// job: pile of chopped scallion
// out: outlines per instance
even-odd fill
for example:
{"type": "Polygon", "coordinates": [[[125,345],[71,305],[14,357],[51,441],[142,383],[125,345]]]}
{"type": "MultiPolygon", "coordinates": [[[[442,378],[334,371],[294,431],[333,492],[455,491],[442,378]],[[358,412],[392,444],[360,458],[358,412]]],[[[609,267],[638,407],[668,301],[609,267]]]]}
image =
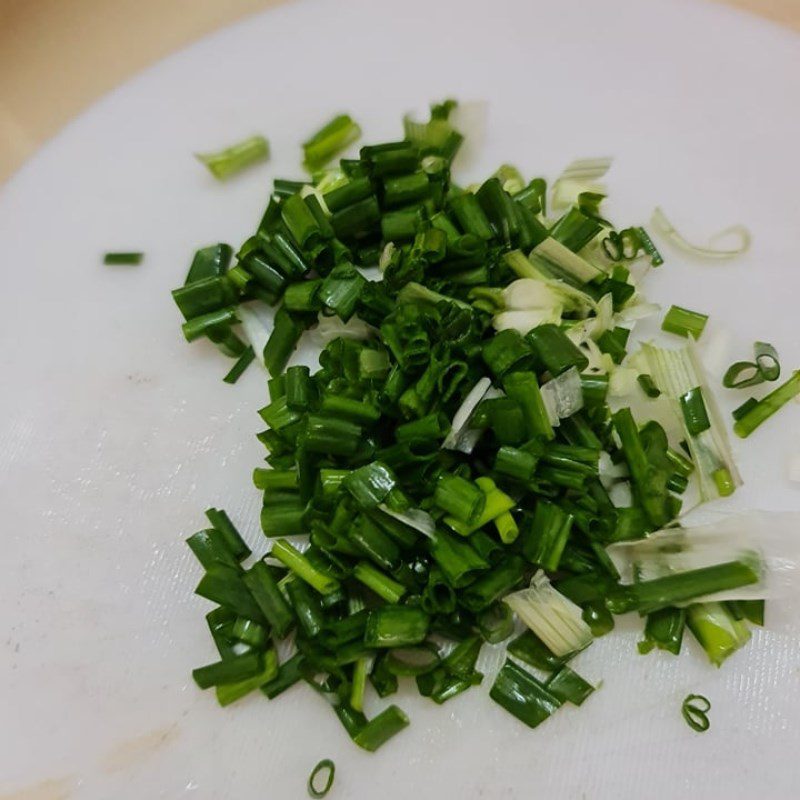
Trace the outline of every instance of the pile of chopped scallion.
{"type": "MultiPolygon", "coordinates": [[[[277,180],[260,225],[235,254],[223,243],[197,251],[184,286],[174,291],[187,341],[207,337],[236,362],[224,380],[234,382],[254,359],[267,367],[270,402],[261,410],[266,464],[253,470],[254,486],[264,494],[260,523],[271,549],[246,567],[251,552],[224,511],[208,510],[210,526],[187,540],[205,570],[196,592],[217,605],[206,618],[221,660],[193,671],[200,688],[214,687],[221,706],[257,690],[271,700],[299,681],[324,696],[356,745],[374,751],[409,723],[394,703],[368,720],[363,710],[366,691],[390,699],[402,680],[439,705],[483,682],[476,665],[483,645],[505,643],[507,659],[489,690],[489,697],[533,728],[568,702],[579,706],[595,688],[570,667],[571,658],[614,628],[614,614],[639,612],[645,628],[638,650],[679,652],[686,627],[717,666],[749,639],[748,623],[763,624],[763,562],[757,547],[733,549],[710,563],[693,550],[691,531],[661,533],[691,504],[732,494],[741,481],[729,450],[727,432],[692,341],[702,334],[707,316],[675,305],[665,316],[663,330],[685,337],[676,350],[645,343],[631,354],[627,341],[636,320],[658,311],[640,293],[643,276],[663,259],[648,233],[639,225],[618,230],[603,213],[605,159],[574,162],[551,187],[505,164],[479,186],[456,185],[450,169],[464,137],[454,128],[455,102],[435,105],[426,124],[405,118],[403,140],[362,147],[358,157],[326,165],[361,133],[350,116],[337,117],[304,144],[308,180],[277,180]],[[288,365],[299,342],[308,335],[322,346],[318,369],[288,365]]],[[[800,390],[798,371],[774,392],[737,410],[736,433],[746,436],[800,390]]],[[[733,364],[726,385],[740,387],[777,379],[780,370],[774,348],[758,342],[755,361],[733,364]]],[[[242,168],[246,147],[234,147],[209,159],[217,176],[242,168]]],[[[677,235],[659,210],[653,224],[667,239],[677,235]]],[[[696,247],[701,256],[736,254],[696,247]]],[[[258,139],[257,158],[268,152],[264,140],[258,139]]]]}

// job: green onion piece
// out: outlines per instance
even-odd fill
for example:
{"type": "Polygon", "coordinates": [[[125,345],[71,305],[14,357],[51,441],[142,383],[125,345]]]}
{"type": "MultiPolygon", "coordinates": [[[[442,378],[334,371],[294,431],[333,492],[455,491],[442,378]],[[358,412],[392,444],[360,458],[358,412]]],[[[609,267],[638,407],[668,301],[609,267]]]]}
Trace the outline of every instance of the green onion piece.
{"type": "Polygon", "coordinates": [[[648,519],[654,528],[661,528],[669,522],[673,517],[668,504],[669,494],[666,485],[669,474],[651,464],[642,442],[638,428],[629,409],[621,409],[612,416],[613,423],[621,442],[624,455],[630,471],[634,490],[648,519]]]}
{"type": "Polygon", "coordinates": [[[647,397],[652,398],[657,398],[662,394],[649,374],[641,374],[636,378],[641,388],[647,397]]]}
{"type": "Polygon", "coordinates": [[[420,607],[408,606],[389,605],[374,610],[370,612],[364,636],[364,644],[368,647],[402,647],[418,644],[424,640],[428,632],[429,616],[420,607]]]}
{"type": "Polygon", "coordinates": [[[535,728],[555,712],[562,704],[560,699],[535,678],[512,661],[507,660],[499,672],[490,692],[490,697],[508,711],[531,728],[535,728]]]}
{"type": "Polygon", "coordinates": [[[470,524],[478,520],[486,505],[486,496],[482,490],[473,483],[461,477],[444,473],[438,480],[434,494],[434,502],[437,506],[450,514],[458,520],[465,523],[470,524]]]}
{"type": "Polygon", "coordinates": [[[314,216],[302,197],[298,194],[293,194],[285,199],[281,206],[281,215],[284,223],[295,240],[301,248],[305,248],[314,241],[319,239],[321,232],[318,224],[314,216]]]}
{"type": "Polygon", "coordinates": [[[291,314],[281,307],[275,314],[274,327],[264,347],[263,356],[264,363],[270,375],[274,377],[280,374],[285,368],[305,328],[302,324],[295,319],[291,314]]]}
{"type": "Polygon", "coordinates": [[[691,336],[696,340],[700,338],[708,320],[708,315],[693,311],[678,306],[672,305],[665,316],[661,326],[662,330],[687,338],[691,336]]]}
{"type": "Polygon", "coordinates": [[[244,583],[275,634],[280,638],[285,637],[293,626],[295,618],[291,608],[280,589],[276,580],[269,566],[264,561],[259,561],[250,568],[243,576],[244,583]]]}
{"type": "Polygon", "coordinates": [[[322,631],[326,622],[324,612],[318,596],[301,580],[289,580],[285,585],[286,592],[293,608],[301,629],[309,638],[316,638],[322,631]]]}
{"type": "Polygon", "coordinates": [[[533,477],[538,461],[537,456],[524,450],[508,446],[502,446],[497,452],[495,459],[494,468],[498,474],[521,482],[529,481],[533,477]]]}
{"type": "Polygon", "coordinates": [[[506,329],[497,333],[483,344],[481,352],[482,357],[487,366],[496,377],[500,378],[512,368],[518,368],[529,365],[533,359],[533,354],[530,346],[515,329],[506,329]]]}
{"type": "Polygon", "coordinates": [[[440,662],[438,646],[431,642],[423,642],[418,647],[402,648],[395,648],[388,651],[385,658],[386,668],[394,675],[400,677],[406,676],[415,677],[425,674],[437,666],[440,662]]]}
{"type": "Polygon", "coordinates": [[[375,751],[403,729],[409,725],[409,720],[405,713],[397,706],[391,705],[371,720],[353,737],[353,741],[360,747],[371,752],[375,751]]]}
{"type": "Polygon", "coordinates": [[[533,631],[527,630],[515,639],[508,645],[507,652],[516,658],[538,669],[549,672],[555,671],[561,668],[570,656],[562,657],[554,655],[533,631]]]}
{"type": "Polygon", "coordinates": [[[605,405],[609,387],[609,375],[601,373],[583,373],[580,375],[581,387],[584,401],[584,405],[589,408],[597,408],[605,405]]]}
{"type": "Polygon", "coordinates": [[[692,604],[687,610],[687,625],[695,638],[705,651],[711,662],[718,667],[731,655],[750,640],[750,632],[746,622],[735,618],[726,604],[714,602],[692,604]]]}
{"type": "Polygon", "coordinates": [[[273,543],[270,555],[279,560],[296,575],[322,594],[329,594],[336,591],[340,588],[339,581],[315,568],[307,557],[283,539],[277,539],[273,543]]]}
{"type": "Polygon", "coordinates": [[[229,549],[240,562],[251,555],[251,551],[230,519],[225,511],[220,509],[210,508],[205,511],[206,516],[213,527],[222,534],[229,549]]]}
{"type": "Polygon", "coordinates": [[[204,164],[216,179],[223,180],[243,170],[248,167],[268,158],[269,154],[269,145],[266,139],[260,135],[256,135],[215,153],[196,154],[196,158],[204,164]]]}
{"type": "Polygon", "coordinates": [[[369,676],[369,680],[379,697],[384,698],[396,692],[399,684],[397,676],[390,672],[386,664],[387,658],[392,650],[387,650],[376,658],[372,671],[369,676]]]}
{"type": "Polygon", "coordinates": [[[645,639],[637,644],[639,653],[646,654],[656,647],[676,655],[680,652],[686,620],[686,610],[682,608],[674,608],[668,607],[652,613],[648,615],[644,633],[645,639]]]}
{"type": "Polygon", "coordinates": [[[320,129],[303,144],[304,158],[304,166],[312,173],[321,169],[336,155],[358,139],[361,134],[360,128],[349,115],[343,114],[335,117],[320,129]]]}
{"type": "Polygon", "coordinates": [[[207,278],[221,277],[225,275],[233,255],[233,250],[229,245],[222,243],[197,250],[194,256],[185,281],[185,285],[207,278]]]}
{"type": "Polygon", "coordinates": [[[368,177],[360,177],[352,180],[330,191],[325,193],[324,200],[330,212],[334,213],[340,210],[370,197],[373,193],[373,188],[372,183],[368,177]]]}
{"type": "MultiPolygon", "coordinates": [[[[372,509],[385,502],[391,507],[395,505],[391,499],[393,494],[403,497],[397,488],[397,479],[393,472],[386,465],[379,461],[375,461],[349,473],[343,481],[343,485],[351,494],[361,508],[366,509],[372,509]]],[[[402,506],[393,510],[403,510],[402,506]]]]}
{"type": "Polygon", "coordinates": [[[247,368],[255,359],[255,353],[252,347],[248,346],[239,357],[234,365],[224,377],[223,381],[229,384],[235,384],[247,368]]]}
{"type": "Polygon", "coordinates": [[[765,381],[776,381],[780,376],[780,365],[777,351],[771,344],[757,341],[754,345],[755,359],[760,373],[765,381]]]}
{"type": "Polygon", "coordinates": [[[398,603],[406,592],[406,588],[401,584],[393,580],[368,563],[361,561],[353,569],[353,577],[369,588],[389,603],[398,603]]]}
{"type": "Polygon", "coordinates": [[[260,687],[262,692],[270,699],[273,699],[301,680],[304,676],[304,670],[305,662],[303,654],[298,652],[279,666],[277,675],[274,679],[260,687]]]}
{"type": "Polygon", "coordinates": [[[644,251],[651,258],[651,266],[656,267],[661,266],[664,262],[663,257],[653,242],[649,235],[643,227],[638,227],[637,230],[640,240],[641,246],[644,251]]]}
{"type": "Polygon", "coordinates": [[[144,253],[140,252],[106,252],[103,257],[103,263],[106,265],[138,265],[143,261],[144,253]]]}
{"type": "Polygon", "coordinates": [[[759,404],[756,398],[750,397],[732,412],[732,414],[734,421],[738,421],[759,404]]]}
{"type": "Polygon", "coordinates": [[[738,561],[731,561],[720,564],[673,574],[624,586],[621,592],[608,598],[609,609],[614,613],[623,613],[636,609],[641,613],[650,613],[674,604],[758,582],[760,574],[754,566],[738,561]]]}
{"type": "Polygon", "coordinates": [[[476,196],[468,191],[451,199],[450,204],[450,210],[455,217],[464,232],[485,241],[492,239],[494,235],[492,228],[476,196]]]}
{"type": "Polygon", "coordinates": [[[573,205],[555,224],[550,231],[551,236],[566,247],[576,253],[591,241],[602,229],[602,225],[595,219],[586,215],[577,207],[573,205]]]}
{"type": "Polygon", "coordinates": [[[315,799],[325,797],[330,790],[333,784],[335,775],[335,765],[333,761],[329,759],[323,759],[313,769],[308,779],[307,787],[309,796],[315,799]],[[320,785],[317,780],[317,776],[327,770],[327,776],[323,785],[319,788],[320,785]]]}
{"type": "Polygon", "coordinates": [[[215,529],[207,529],[198,532],[187,538],[186,542],[198,560],[204,568],[209,569],[220,563],[233,567],[238,567],[238,560],[230,550],[222,533],[215,529]]]}
{"type": "Polygon", "coordinates": [[[543,500],[538,500],[532,521],[522,534],[522,552],[526,559],[532,563],[538,565],[551,572],[557,570],[573,524],[573,516],[556,505],[543,500]]]}
{"type": "Polygon", "coordinates": [[[513,633],[514,627],[513,612],[505,603],[495,603],[479,613],[476,618],[476,624],[481,635],[488,644],[495,644],[504,641],[513,633]]]}
{"type": "Polygon", "coordinates": [[[256,653],[245,653],[193,670],[192,677],[199,688],[204,689],[223,684],[233,684],[258,675],[263,669],[263,655],[256,653]]]}
{"type": "Polygon", "coordinates": [[[727,605],[729,609],[736,619],[745,619],[760,626],[764,625],[765,600],[748,600],[746,601],[729,601],[727,605]]]}
{"type": "Polygon", "coordinates": [[[553,324],[544,324],[536,327],[527,334],[526,339],[533,347],[539,359],[547,371],[554,377],[560,375],[571,367],[576,367],[579,372],[587,368],[589,361],[585,354],[570,340],[560,327],[553,324]]]}
{"type": "Polygon", "coordinates": [[[547,439],[554,439],[554,434],[535,374],[531,372],[515,372],[506,376],[503,381],[503,385],[508,397],[518,403],[522,411],[528,437],[541,437],[547,439]]]}
{"type": "Polygon", "coordinates": [[[487,561],[475,551],[473,547],[464,540],[441,531],[436,530],[432,538],[430,548],[432,557],[438,565],[448,582],[455,588],[460,588],[469,583],[475,578],[475,573],[489,568],[487,561]]]}
{"type": "Polygon", "coordinates": [[[460,599],[461,604],[470,611],[477,613],[483,611],[493,603],[506,595],[520,583],[525,573],[525,565],[523,559],[515,555],[511,555],[493,569],[483,574],[462,593],[460,599]]]}
{"type": "Polygon", "coordinates": [[[567,666],[563,666],[560,670],[552,675],[544,684],[549,691],[563,703],[568,702],[579,707],[595,689],[595,688],[567,666]]]}
{"type": "Polygon", "coordinates": [[[741,413],[734,425],[734,432],[742,438],[746,438],[764,422],[786,404],[800,393],[800,370],[797,370],[785,383],[741,413]]]}
{"type": "Polygon", "coordinates": [[[699,386],[684,394],[679,398],[681,410],[684,418],[687,433],[691,436],[696,436],[710,428],[711,426],[703,397],[702,390],[699,386]]]}
{"type": "Polygon", "coordinates": [[[219,705],[224,707],[230,704],[274,680],[278,673],[278,665],[277,656],[274,648],[270,648],[263,655],[263,668],[260,672],[253,676],[234,683],[225,683],[216,686],[215,692],[219,705]]]}
{"type": "Polygon", "coordinates": [[[283,296],[283,304],[287,311],[302,312],[317,312],[321,310],[322,306],[322,302],[320,298],[320,292],[322,284],[322,279],[312,279],[290,284],[286,289],[283,296]]]}
{"type": "Polygon", "coordinates": [[[195,317],[185,322],[182,326],[183,333],[187,341],[191,342],[199,338],[204,335],[210,335],[216,331],[223,329],[236,321],[236,312],[234,307],[222,308],[215,311],[195,317]]]}
{"type": "Polygon", "coordinates": [[[308,415],[304,444],[308,451],[330,455],[347,456],[353,456],[358,450],[361,443],[362,430],[361,426],[345,420],[323,415],[308,415]]]}
{"type": "Polygon", "coordinates": [[[710,723],[707,714],[711,707],[710,701],[706,697],[696,694],[689,694],[684,700],[682,704],[681,710],[683,718],[690,727],[697,732],[704,732],[709,729],[710,723]]]}

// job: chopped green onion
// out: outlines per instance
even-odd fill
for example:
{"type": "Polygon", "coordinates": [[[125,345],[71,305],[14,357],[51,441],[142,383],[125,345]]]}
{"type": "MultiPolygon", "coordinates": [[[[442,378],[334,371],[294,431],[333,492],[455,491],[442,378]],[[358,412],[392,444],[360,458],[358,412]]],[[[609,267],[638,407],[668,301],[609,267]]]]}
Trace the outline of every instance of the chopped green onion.
{"type": "Polygon", "coordinates": [[[496,702],[528,726],[534,728],[543,722],[561,706],[562,701],[545,686],[512,661],[507,660],[499,672],[490,692],[490,697],[496,702]]]}
{"type": "Polygon", "coordinates": [[[742,438],[746,438],[765,421],[791,400],[800,394],[800,370],[795,372],[786,382],[769,394],[754,404],[750,404],[746,410],[742,409],[734,425],[734,432],[742,438]]]}
{"type": "Polygon", "coordinates": [[[196,154],[196,158],[207,167],[214,177],[219,180],[223,180],[269,157],[269,145],[266,139],[260,135],[256,135],[215,153],[196,154]]]}
{"type": "Polygon", "coordinates": [[[568,702],[576,706],[580,706],[594,690],[595,688],[567,666],[563,666],[549,678],[544,685],[549,691],[563,703],[568,702]]]}
{"type": "Polygon", "coordinates": [[[239,357],[234,365],[224,377],[223,381],[230,384],[235,384],[247,368],[255,358],[255,353],[252,347],[248,346],[239,357]]]}
{"type": "Polygon", "coordinates": [[[359,138],[361,134],[360,127],[347,115],[343,114],[335,117],[321,128],[303,144],[304,158],[304,164],[311,173],[316,172],[326,165],[332,158],[359,138]]]}
{"type": "Polygon", "coordinates": [[[683,718],[690,727],[697,732],[705,732],[711,726],[707,714],[711,707],[710,701],[702,695],[694,694],[689,694],[684,700],[682,704],[681,710],[683,718]]]}
{"type": "Polygon", "coordinates": [[[106,265],[138,265],[143,261],[144,253],[140,252],[105,252],[102,262],[106,265]]]}
{"type": "Polygon", "coordinates": [[[334,578],[323,573],[312,565],[308,558],[298,551],[283,539],[277,539],[273,543],[270,555],[279,560],[296,575],[322,594],[329,594],[339,589],[339,582],[334,578]]]}
{"type": "Polygon", "coordinates": [[[409,720],[405,713],[395,705],[391,705],[371,720],[353,737],[353,741],[360,747],[372,753],[403,729],[409,725],[409,720]]]}
{"type": "Polygon", "coordinates": [[[423,641],[428,632],[429,616],[421,608],[410,606],[389,605],[374,610],[370,612],[364,637],[364,642],[367,647],[404,647],[418,644],[423,641]]]}
{"type": "Polygon", "coordinates": [[[708,315],[693,311],[678,306],[672,305],[662,321],[662,330],[684,337],[693,337],[696,341],[701,336],[708,320],[708,315]]]}
{"type": "Polygon", "coordinates": [[[335,763],[330,759],[322,759],[313,769],[308,779],[307,787],[309,796],[313,798],[320,798],[325,797],[332,787],[335,775],[335,763]],[[327,772],[327,777],[323,774],[324,783],[320,789],[317,779],[318,774],[327,772]]]}

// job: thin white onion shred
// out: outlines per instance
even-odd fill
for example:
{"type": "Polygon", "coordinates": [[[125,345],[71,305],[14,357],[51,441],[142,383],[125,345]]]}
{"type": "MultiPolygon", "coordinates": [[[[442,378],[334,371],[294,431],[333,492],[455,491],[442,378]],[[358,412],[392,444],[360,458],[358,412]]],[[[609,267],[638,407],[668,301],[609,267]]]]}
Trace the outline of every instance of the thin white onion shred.
{"type": "Polygon", "coordinates": [[[561,324],[561,312],[560,307],[556,309],[537,309],[504,311],[494,316],[492,324],[496,331],[512,329],[524,335],[539,325],[548,323],[561,324]]]}
{"type": "Polygon", "coordinates": [[[327,316],[319,314],[318,323],[310,332],[311,341],[320,347],[324,347],[331,341],[337,338],[342,338],[356,340],[367,340],[375,333],[375,329],[355,316],[350,319],[347,323],[343,323],[338,316],[327,316]]]}
{"type": "Polygon", "coordinates": [[[442,445],[442,449],[460,449],[458,445],[459,437],[467,426],[470,418],[481,401],[491,387],[491,378],[485,377],[479,380],[468,394],[455,414],[452,421],[450,430],[442,445]]]}
{"type": "Polygon", "coordinates": [[[243,303],[237,307],[237,314],[242,326],[242,333],[254,351],[259,362],[263,365],[263,351],[274,325],[274,311],[260,302],[253,301],[248,303],[243,303]]]}
{"type": "Polygon", "coordinates": [[[613,159],[608,157],[575,160],[568,165],[553,184],[551,198],[551,206],[554,211],[562,210],[574,204],[582,192],[589,192],[603,194],[607,193],[606,185],[600,182],[606,175],[612,164],[613,159]]]}
{"type": "Polygon", "coordinates": [[[571,416],[582,408],[584,403],[580,374],[577,368],[573,366],[560,375],[548,381],[541,386],[542,397],[551,425],[559,426],[560,420],[571,416]]]}
{"type": "Polygon", "coordinates": [[[711,259],[729,259],[743,254],[748,251],[751,243],[751,236],[749,231],[744,225],[738,224],[729,227],[713,235],[706,246],[695,245],[686,240],[676,229],[666,216],[661,208],[656,207],[651,218],[651,224],[663,237],[677,247],[696,256],[711,259]],[[726,239],[733,240],[729,247],[714,247],[715,242],[721,242],[726,239]]]}
{"type": "Polygon", "coordinates": [[[534,632],[556,656],[564,656],[583,649],[591,643],[593,637],[590,628],[583,619],[581,608],[555,589],[543,571],[539,570],[533,577],[529,588],[509,594],[503,600],[529,629],[534,632]]]}
{"type": "Polygon", "coordinates": [[[412,528],[430,538],[432,537],[435,531],[435,522],[430,514],[421,509],[415,508],[408,509],[403,512],[398,512],[388,508],[384,503],[378,506],[382,512],[412,528]]]}

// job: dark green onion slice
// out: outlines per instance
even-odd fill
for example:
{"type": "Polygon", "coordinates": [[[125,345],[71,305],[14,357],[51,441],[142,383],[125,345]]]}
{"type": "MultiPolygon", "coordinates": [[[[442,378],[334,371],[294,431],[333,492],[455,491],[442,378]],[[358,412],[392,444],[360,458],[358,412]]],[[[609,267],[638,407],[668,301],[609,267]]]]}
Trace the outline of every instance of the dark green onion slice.
{"type": "Polygon", "coordinates": [[[709,729],[710,723],[707,714],[711,707],[710,701],[706,697],[696,694],[689,694],[684,700],[682,704],[681,710],[683,718],[690,727],[697,732],[704,732],[709,729]]]}
{"type": "Polygon", "coordinates": [[[102,262],[106,265],[138,265],[143,261],[144,253],[140,252],[105,252],[102,262]]]}
{"type": "Polygon", "coordinates": [[[534,728],[543,722],[561,706],[562,701],[544,685],[514,662],[507,660],[499,672],[490,692],[490,697],[496,702],[528,726],[534,728]]]}
{"type": "Polygon", "coordinates": [[[545,686],[549,691],[563,703],[568,702],[577,706],[581,705],[596,688],[567,666],[563,666],[546,681],[545,686]]]}
{"type": "Polygon", "coordinates": [[[247,368],[255,359],[255,353],[252,347],[248,346],[239,357],[234,365],[224,377],[223,381],[230,384],[235,384],[247,368]]]}
{"type": "Polygon", "coordinates": [[[268,158],[269,154],[269,145],[266,139],[260,135],[256,135],[215,153],[196,154],[196,158],[207,167],[214,177],[219,180],[223,180],[243,170],[248,167],[268,158]]]}
{"type": "Polygon", "coordinates": [[[326,758],[317,763],[310,775],[308,779],[307,786],[309,796],[316,799],[325,797],[332,787],[335,776],[335,763],[330,759],[326,758]],[[316,778],[323,772],[324,784],[320,785],[316,778]]]}

